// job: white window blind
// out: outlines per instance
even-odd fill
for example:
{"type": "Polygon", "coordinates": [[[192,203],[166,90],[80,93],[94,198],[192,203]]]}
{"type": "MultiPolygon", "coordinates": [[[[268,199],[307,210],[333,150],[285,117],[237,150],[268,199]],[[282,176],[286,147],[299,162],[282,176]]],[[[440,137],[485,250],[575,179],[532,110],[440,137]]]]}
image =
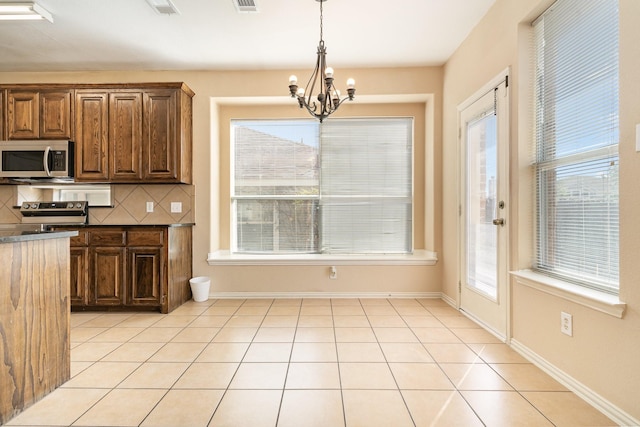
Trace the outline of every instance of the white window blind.
{"type": "Polygon", "coordinates": [[[261,120],[257,121],[232,121],[233,176],[232,183],[234,252],[252,253],[314,253],[318,251],[317,211],[319,192],[318,126],[306,121],[261,120]]]}
{"type": "Polygon", "coordinates": [[[409,253],[412,248],[412,120],[405,118],[387,118],[378,120],[358,119],[328,121],[321,126],[321,214],[322,224],[321,231],[323,251],[333,253],[409,253]]]}
{"type": "Polygon", "coordinates": [[[368,118],[364,119],[333,119],[320,125],[316,120],[232,120],[232,161],[233,253],[330,253],[351,254],[374,253],[408,253],[412,251],[412,118],[368,118]]]}
{"type": "Polygon", "coordinates": [[[619,126],[618,119],[618,0],[559,0],[534,22],[536,68],[535,83],[535,150],[537,229],[535,268],[539,271],[604,291],[617,293],[619,272],[618,155],[619,126]]]}

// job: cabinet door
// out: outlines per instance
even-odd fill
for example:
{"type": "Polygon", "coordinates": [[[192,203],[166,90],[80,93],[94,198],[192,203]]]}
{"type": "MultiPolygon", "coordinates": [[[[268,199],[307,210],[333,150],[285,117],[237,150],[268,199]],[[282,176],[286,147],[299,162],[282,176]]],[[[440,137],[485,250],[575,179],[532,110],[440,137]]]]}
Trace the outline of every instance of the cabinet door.
{"type": "Polygon", "coordinates": [[[7,117],[8,127],[8,139],[39,139],[39,96],[38,92],[30,91],[10,91],[8,93],[8,113],[7,117]]]}
{"type": "Polygon", "coordinates": [[[4,127],[5,121],[5,106],[4,102],[5,98],[5,93],[1,88],[0,90],[0,140],[5,140],[6,138],[4,131],[5,129],[5,125],[4,127]]]}
{"type": "Polygon", "coordinates": [[[72,306],[84,306],[88,304],[88,283],[89,279],[88,274],[88,247],[70,247],[70,300],[72,306]]]}
{"type": "Polygon", "coordinates": [[[176,152],[177,146],[177,95],[175,90],[155,90],[144,93],[143,130],[143,179],[151,181],[157,180],[166,182],[177,181],[177,156],[176,152]]]}
{"type": "Polygon", "coordinates": [[[76,152],[76,179],[83,180],[105,181],[109,178],[107,166],[108,156],[107,146],[108,142],[108,95],[105,91],[97,93],[82,91],[76,91],[76,118],[75,122],[76,152]]]}
{"type": "Polygon", "coordinates": [[[90,259],[91,263],[90,270],[89,304],[102,305],[121,305],[124,301],[123,294],[125,287],[125,270],[126,264],[124,247],[90,247],[90,259]]]}
{"type": "Polygon", "coordinates": [[[142,93],[111,93],[109,97],[109,146],[110,150],[109,173],[111,181],[139,181],[142,177],[142,93]]]}
{"type": "Polygon", "coordinates": [[[162,265],[162,249],[157,247],[131,247],[127,249],[128,257],[128,275],[129,281],[128,285],[127,300],[127,305],[144,305],[159,306],[161,301],[162,265]]]}
{"type": "Polygon", "coordinates": [[[40,120],[39,134],[41,139],[73,139],[72,134],[72,92],[68,90],[66,91],[44,91],[40,93],[40,112],[39,116],[40,120]]]}

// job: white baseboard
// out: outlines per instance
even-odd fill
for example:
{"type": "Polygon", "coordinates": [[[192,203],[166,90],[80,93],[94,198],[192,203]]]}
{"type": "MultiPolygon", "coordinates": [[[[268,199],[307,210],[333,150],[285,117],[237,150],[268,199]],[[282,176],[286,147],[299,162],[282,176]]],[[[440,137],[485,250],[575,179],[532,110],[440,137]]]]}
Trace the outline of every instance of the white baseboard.
{"type": "Polygon", "coordinates": [[[510,339],[510,344],[512,348],[559,382],[612,420],[621,426],[640,426],[640,421],[625,412],[621,409],[561,370],[521,343],[514,339],[510,339]]]}
{"type": "Polygon", "coordinates": [[[214,292],[209,295],[209,299],[245,299],[249,298],[256,299],[271,299],[278,298],[282,299],[305,298],[417,298],[438,299],[442,298],[441,292],[214,292]]]}
{"type": "Polygon", "coordinates": [[[471,320],[480,326],[488,332],[504,343],[507,343],[507,337],[503,334],[496,330],[479,318],[472,314],[462,309],[458,309],[463,315],[471,320]]]}
{"type": "Polygon", "coordinates": [[[457,310],[460,309],[458,308],[456,300],[447,295],[448,294],[441,293],[441,299],[451,306],[453,308],[457,310]]]}

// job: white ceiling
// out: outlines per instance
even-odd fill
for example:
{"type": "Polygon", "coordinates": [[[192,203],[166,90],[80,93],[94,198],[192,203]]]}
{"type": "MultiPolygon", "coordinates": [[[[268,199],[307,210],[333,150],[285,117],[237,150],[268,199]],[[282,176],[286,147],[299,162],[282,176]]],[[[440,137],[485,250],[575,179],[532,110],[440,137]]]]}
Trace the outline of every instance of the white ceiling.
{"type": "MultiPolygon", "coordinates": [[[[169,16],[157,14],[145,0],[36,0],[52,14],[55,21],[0,21],[0,71],[145,70],[277,69],[310,68],[314,65],[319,35],[319,2],[312,0],[255,0],[260,11],[256,13],[238,13],[232,0],[172,0],[181,14],[169,16]]],[[[324,4],[324,38],[327,49],[328,63],[338,71],[338,67],[386,67],[439,65],[445,62],[496,0],[327,0],[324,4]]]]}

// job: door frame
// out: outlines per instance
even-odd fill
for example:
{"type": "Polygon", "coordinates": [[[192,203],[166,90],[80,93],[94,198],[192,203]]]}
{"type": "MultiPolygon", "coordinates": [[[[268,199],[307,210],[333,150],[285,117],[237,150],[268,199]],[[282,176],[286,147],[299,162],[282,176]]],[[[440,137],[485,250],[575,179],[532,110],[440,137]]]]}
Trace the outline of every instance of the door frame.
{"type": "Polygon", "coordinates": [[[466,165],[462,158],[464,142],[462,128],[465,124],[462,119],[462,112],[495,88],[506,81],[506,94],[507,100],[500,111],[502,119],[498,123],[498,129],[505,128],[506,141],[501,144],[498,140],[499,148],[504,153],[500,156],[505,160],[498,162],[498,168],[501,179],[502,192],[506,199],[511,198],[510,185],[510,142],[511,138],[510,111],[510,67],[507,67],[479,89],[457,106],[457,125],[458,129],[457,148],[457,207],[458,211],[457,230],[457,244],[458,248],[457,259],[457,291],[456,304],[458,310],[501,340],[509,345],[511,334],[511,287],[509,281],[509,274],[511,243],[510,239],[511,217],[511,203],[508,199],[502,215],[507,221],[503,229],[505,246],[504,265],[499,268],[498,274],[504,281],[504,305],[505,327],[504,336],[481,319],[461,309],[462,303],[462,282],[465,272],[464,257],[463,253],[466,249],[464,234],[466,229],[462,207],[466,194],[466,185],[462,178],[462,169],[466,165]]]}

